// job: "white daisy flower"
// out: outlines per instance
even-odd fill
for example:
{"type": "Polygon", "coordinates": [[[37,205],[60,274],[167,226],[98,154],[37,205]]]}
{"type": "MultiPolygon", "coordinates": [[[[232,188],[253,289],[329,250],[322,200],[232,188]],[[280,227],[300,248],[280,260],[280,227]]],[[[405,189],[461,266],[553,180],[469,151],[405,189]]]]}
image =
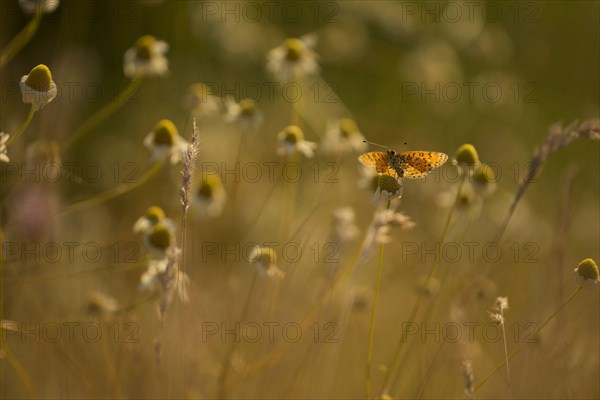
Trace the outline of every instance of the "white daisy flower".
{"type": "Polygon", "coordinates": [[[189,143],[180,137],[176,127],[170,120],[165,119],[160,121],[150,133],[145,137],[143,142],[145,146],[153,152],[152,161],[166,158],[168,157],[172,165],[178,163],[183,157],[188,147],[189,143]]]}
{"type": "Polygon", "coordinates": [[[175,245],[175,233],[176,227],[172,220],[165,218],[150,229],[144,232],[143,240],[148,249],[155,255],[162,258],[166,255],[168,249],[169,249],[175,245]]]}
{"type": "Polygon", "coordinates": [[[166,42],[157,40],[152,35],[144,35],[135,42],[134,46],[126,51],[124,55],[124,72],[127,77],[144,76],[160,76],[165,75],[168,71],[168,61],[164,55],[168,51],[169,46],[166,42]]]}
{"type": "Polygon", "coordinates": [[[313,51],[317,40],[316,35],[311,34],[296,38],[290,38],[286,40],[279,46],[271,50],[267,57],[267,70],[277,79],[284,82],[290,81],[300,76],[314,74],[319,71],[319,66],[317,62],[317,54],[313,51]]]}
{"type": "Polygon", "coordinates": [[[496,187],[496,178],[493,170],[488,164],[481,163],[475,170],[472,178],[473,182],[472,186],[475,191],[475,193],[482,197],[486,197],[495,191],[496,187]]]}
{"type": "Polygon", "coordinates": [[[397,227],[404,230],[412,229],[415,225],[411,218],[401,212],[396,212],[390,209],[383,210],[378,210],[375,215],[364,241],[361,256],[360,255],[361,264],[366,261],[377,244],[378,245],[389,243],[391,240],[390,232],[392,228],[397,227]]]}
{"type": "Polygon", "coordinates": [[[179,299],[184,303],[187,303],[189,299],[188,292],[188,288],[190,281],[189,276],[180,270],[177,261],[180,250],[174,248],[171,255],[158,259],[149,260],[147,269],[140,278],[140,290],[162,290],[167,303],[169,304],[176,290],[179,299]]]}
{"type": "Polygon", "coordinates": [[[345,243],[351,240],[357,236],[359,232],[359,230],[355,223],[355,213],[351,206],[339,208],[334,211],[334,219],[333,223],[335,235],[335,243],[345,243]]]}
{"type": "Polygon", "coordinates": [[[93,290],[87,293],[88,303],[87,309],[89,314],[96,316],[100,316],[108,314],[114,314],[119,310],[120,306],[116,299],[101,292],[93,290]]]}
{"type": "Polygon", "coordinates": [[[238,122],[243,128],[257,128],[262,123],[263,117],[262,113],[256,106],[255,101],[248,99],[243,99],[238,103],[230,97],[227,97],[225,101],[226,111],[225,120],[229,122],[238,122]]]}
{"type": "Polygon", "coordinates": [[[136,233],[143,233],[148,232],[155,226],[166,219],[165,213],[160,207],[156,206],[152,206],[147,209],[144,215],[139,218],[135,223],[132,230],[136,233]]]}
{"type": "Polygon", "coordinates": [[[374,168],[368,167],[361,164],[360,167],[359,172],[358,187],[361,189],[366,190],[372,193],[376,192],[379,187],[379,175],[374,168]]]}
{"type": "Polygon", "coordinates": [[[7,154],[7,143],[10,137],[10,135],[3,132],[0,132],[0,162],[10,162],[9,158],[7,154]]]}
{"type": "Polygon", "coordinates": [[[592,286],[597,285],[600,281],[600,276],[598,267],[594,260],[589,258],[580,262],[577,268],[574,269],[574,271],[577,283],[581,286],[592,286]]]}
{"type": "Polygon", "coordinates": [[[226,193],[220,180],[216,175],[207,175],[202,181],[194,197],[193,202],[194,211],[200,218],[212,217],[216,217],[220,215],[224,207],[227,198],[226,193]]]}
{"type": "Polygon", "coordinates": [[[402,179],[394,177],[390,175],[382,174],[383,175],[378,175],[377,188],[372,201],[376,204],[383,200],[383,201],[388,202],[396,198],[400,198],[403,193],[403,188],[402,179]]]}
{"type": "Polygon", "coordinates": [[[37,111],[43,108],[45,105],[54,100],[57,95],[57,87],[55,83],[52,79],[51,73],[48,67],[44,64],[40,64],[32,69],[29,74],[22,77],[20,82],[20,86],[22,95],[22,101],[25,103],[32,104],[33,109],[37,111]]]}
{"type": "Polygon", "coordinates": [[[213,92],[208,85],[201,83],[195,83],[189,87],[183,101],[185,106],[197,116],[204,116],[213,114],[219,111],[219,99],[213,92]]]}
{"type": "Polygon", "coordinates": [[[303,131],[298,126],[290,125],[282,131],[278,133],[279,146],[276,153],[280,156],[290,155],[298,151],[308,158],[312,158],[317,145],[316,143],[304,140],[303,131]]]}
{"type": "Polygon", "coordinates": [[[161,259],[155,259],[149,260],[147,269],[140,278],[140,290],[148,290],[152,289],[156,286],[158,286],[158,276],[165,273],[167,269],[167,258],[161,259]]]}
{"type": "Polygon", "coordinates": [[[468,176],[472,176],[475,170],[480,164],[478,153],[476,149],[473,145],[469,144],[462,144],[457,150],[452,163],[460,168],[461,171],[468,174],[468,176]]]}
{"type": "Polygon", "coordinates": [[[34,14],[40,12],[47,14],[51,13],[57,8],[59,4],[59,0],[19,0],[19,4],[25,13],[34,14]]]}
{"type": "Polygon", "coordinates": [[[337,121],[332,121],[328,122],[324,140],[323,141],[322,146],[325,152],[330,153],[338,153],[363,152],[367,150],[367,145],[364,141],[364,137],[353,120],[348,118],[344,118],[337,121]]]}
{"type": "Polygon", "coordinates": [[[258,271],[261,276],[268,276],[269,278],[282,279],[286,274],[278,268],[276,264],[276,255],[272,248],[268,247],[263,247],[255,246],[251,251],[248,257],[250,262],[256,265],[258,271]]]}

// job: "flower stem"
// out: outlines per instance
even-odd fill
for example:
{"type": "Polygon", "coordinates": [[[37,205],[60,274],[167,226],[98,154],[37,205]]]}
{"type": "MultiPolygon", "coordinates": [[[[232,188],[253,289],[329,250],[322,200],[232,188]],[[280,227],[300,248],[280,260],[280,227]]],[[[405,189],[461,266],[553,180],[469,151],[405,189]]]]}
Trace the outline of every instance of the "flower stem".
{"type": "Polygon", "coordinates": [[[83,138],[86,134],[100,123],[109,117],[134,95],[140,85],[142,78],[141,76],[135,76],[114,101],[109,102],[102,108],[92,115],[80,125],[66,142],[65,144],[65,148],[69,148],[83,138]]]}
{"type": "MultiPolygon", "coordinates": [[[[239,232],[237,201],[238,194],[240,183],[234,180],[234,184],[232,190],[231,202],[232,210],[232,239],[237,240],[239,232]]],[[[241,164],[241,157],[243,149],[245,149],[246,145],[246,141],[248,133],[247,127],[242,127],[240,137],[238,148],[234,164],[234,169],[237,169],[241,164]]]]}
{"type": "Polygon", "coordinates": [[[16,141],[24,132],[30,124],[36,111],[35,111],[33,106],[32,106],[26,119],[21,126],[19,130],[16,135],[10,137],[6,144],[7,145],[8,145],[16,141]]]}
{"type": "Polygon", "coordinates": [[[28,24],[15,36],[2,52],[0,59],[0,68],[4,67],[9,62],[30,40],[39,28],[43,13],[41,9],[39,9],[28,24]]]}
{"type": "MultiPolygon", "coordinates": [[[[366,370],[366,377],[365,386],[367,399],[371,399],[372,389],[372,384],[371,373],[373,349],[373,343],[375,328],[375,319],[381,282],[383,259],[383,252],[384,244],[381,242],[379,250],[379,256],[375,291],[371,316],[369,334],[366,370]]],[[[390,210],[391,201],[388,201],[387,205],[387,209],[390,210]]]]}
{"type": "MultiPolygon", "coordinates": [[[[490,378],[504,366],[507,362],[513,358],[524,348],[526,343],[524,343],[518,348],[514,351],[504,360],[488,375],[475,387],[475,391],[479,390],[490,378]]],[[[580,291],[584,287],[580,286],[549,316],[538,328],[538,333],[557,315],[559,311],[571,301],[580,291]]]]}
{"type": "MultiPolygon", "coordinates": [[[[296,195],[298,182],[293,182],[289,180],[284,180],[284,193],[285,199],[283,203],[283,213],[279,229],[280,237],[289,238],[291,228],[294,216],[296,205],[296,195]]],[[[287,156],[286,164],[288,163],[293,165],[299,162],[299,153],[295,152],[287,156]]]]}
{"type": "Polygon", "coordinates": [[[379,259],[377,272],[376,285],[371,316],[369,334],[366,370],[366,398],[370,400],[372,391],[372,384],[371,373],[373,349],[373,343],[375,328],[375,319],[378,300],[380,289],[383,260],[383,250],[384,246],[382,242],[379,251],[379,259]]]}
{"type": "Polygon", "coordinates": [[[65,215],[86,208],[100,204],[104,202],[108,201],[132,191],[140,187],[156,174],[160,169],[163,164],[163,160],[160,160],[155,162],[141,178],[135,184],[122,184],[97,195],[91,198],[74,203],[66,207],[61,213],[61,215],[65,215]]]}
{"type": "MultiPolygon", "coordinates": [[[[292,103],[291,124],[297,126],[301,128],[301,117],[303,106],[303,101],[302,92],[300,92],[300,98],[296,101],[292,103]]],[[[303,78],[302,74],[295,70],[294,75],[293,83],[297,84],[299,88],[302,88],[303,78]]]]}
{"type": "Polygon", "coordinates": [[[509,400],[512,400],[512,390],[510,377],[510,373],[508,361],[509,361],[506,337],[504,318],[504,310],[502,309],[500,310],[502,318],[501,326],[504,345],[505,359],[505,361],[507,376],[509,392],[509,400]]]}
{"type": "MultiPolygon", "coordinates": [[[[449,211],[440,240],[438,251],[430,267],[425,284],[425,287],[429,287],[428,286],[437,266],[440,252],[444,245],[453,214],[458,204],[462,192],[462,188],[465,180],[466,175],[463,171],[459,184],[454,202],[449,211]]],[[[391,363],[384,376],[382,387],[382,394],[387,394],[387,393],[392,382],[391,379],[391,375],[393,371],[397,366],[403,346],[402,346],[406,333],[403,329],[401,338],[396,347],[391,363]]],[[[419,292],[415,303],[407,321],[410,322],[414,321],[419,310],[424,296],[424,292],[419,292]]]]}

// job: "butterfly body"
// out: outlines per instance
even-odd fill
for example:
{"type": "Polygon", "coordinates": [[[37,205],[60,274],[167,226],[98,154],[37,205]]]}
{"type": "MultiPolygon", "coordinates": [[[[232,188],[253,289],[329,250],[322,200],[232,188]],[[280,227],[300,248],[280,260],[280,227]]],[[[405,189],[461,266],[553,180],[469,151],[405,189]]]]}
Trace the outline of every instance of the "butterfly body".
{"type": "Polygon", "coordinates": [[[359,160],[363,165],[375,168],[378,173],[393,176],[397,178],[420,178],[424,177],[434,169],[444,164],[449,157],[445,154],[440,152],[416,151],[402,152],[398,153],[393,150],[389,150],[385,152],[369,152],[359,156],[359,160]]]}

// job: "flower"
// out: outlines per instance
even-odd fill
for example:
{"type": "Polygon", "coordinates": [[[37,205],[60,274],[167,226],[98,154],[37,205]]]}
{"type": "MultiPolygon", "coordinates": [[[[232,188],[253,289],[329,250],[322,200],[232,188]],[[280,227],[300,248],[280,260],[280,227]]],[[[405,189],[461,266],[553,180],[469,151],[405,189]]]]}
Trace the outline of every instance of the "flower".
{"type": "Polygon", "coordinates": [[[164,211],[160,207],[156,206],[152,206],[147,209],[144,215],[139,218],[135,223],[133,229],[137,233],[142,232],[147,233],[155,226],[159,223],[164,221],[166,218],[164,211]]]}
{"type": "Polygon", "coordinates": [[[161,316],[163,316],[166,309],[166,305],[170,303],[176,290],[180,301],[187,303],[189,299],[187,290],[190,282],[189,276],[179,269],[178,260],[180,249],[173,247],[169,251],[164,258],[149,260],[147,269],[140,278],[140,290],[152,290],[161,289],[163,293],[163,299],[159,305],[161,316]]]}
{"type": "Polygon", "coordinates": [[[165,75],[168,71],[168,61],[164,55],[168,51],[169,47],[166,42],[157,40],[152,35],[144,35],[135,42],[134,46],[126,51],[124,55],[124,72],[127,77],[144,76],[160,76],[165,75]]]}
{"type": "Polygon", "coordinates": [[[360,259],[363,263],[376,245],[388,243],[391,241],[390,233],[391,227],[398,227],[404,230],[412,229],[415,225],[411,218],[403,213],[388,209],[378,210],[375,215],[372,223],[366,236],[363,244],[363,248],[360,259]]]}
{"type": "Polygon", "coordinates": [[[140,278],[140,289],[147,290],[151,288],[158,283],[158,277],[160,274],[164,274],[167,268],[167,258],[161,259],[153,259],[148,262],[148,266],[146,270],[140,278]]]}
{"type": "Polygon", "coordinates": [[[379,175],[374,168],[368,167],[361,164],[360,168],[359,173],[358,187],[373,193],[377,191],[379,187],[379,175]]]}
{"type": "Polygon", "coordinates": [[[440,192],[437,196],[436,202],[440,208],[451,208],[456,203],[457,210],[470,210],[476,203],[477,199],[474,188],[474,185],[469,182],[465,182],[460,190],[460,193],[457,200],[457,188],[452,187],[445,191],[440,192]]]}
{"type": "Polygon", "coordinates": [[[323,141],[323,148],[326,152],[331,153],[363,152],[367,150],[367,145],[364,141],[364,137],[353,120],[348,118],[344,118],[334,122],[330,121],[327,126],[325,137],[323,141]]]}
{"type": "Polygon", "coordinates": [[[403,190],[402,180],[386,174],[378,175],[377,188],[373,200],[376,203],[381,200],[390,201],[396,198],[400,198],[402,196],[403,190]]]}
{"type": "Polygon", "coordinates": [[[145,137],[143,142],[146,147],[153,151],[152,160],[156,160],[165,158],[168,156],[172,164],[176,164],[181,160],[187,149],[189,143],[180,137],[174,124],[170,120],[164,119],[159,121],[152,132],[151,132],[145,137]]]}
{"type": "Polygon", "coordinates": [[[7,143],[10,137],[10,135],[3,132],[0,132],[0,162],[10,162],[10,160],[7,154],[7,143]]]}
{"type": "Polygon", "coordinates": [[[170,219],[165,218],[162,222],[156,224],[152,229],[148,229],[144,234],[144,241],[149,250],[156,255],[160,257],[164,257],[168,249],[175,246],[175,226],[170,219]]]}
{"type": "Polygon", "coordinates": [[[216,175],[207,175],[202,181],[194,197],[195,208],[201,217],[215,217],[221,214],[226,200],[226,193],[220,180],[216,175]]]}
{"type": "MultiPolygon", "coordinates": [[[[11,233],[30,242],[36,242],[46,240],[52,240],[58,236],[60,231],[61,223],[58,213],[62,206],[60,197],[56,190],[56,184],[40,184],[39,175],[35,174],[23,175],[23,183],[14,188],[12,193],[3,203],[9,223],[13,223],[15,230],[11,233]]],[[[9,185],[2,183],[2,189],[9,185]]],[[[2,178],[6,180],[6,175],[2,174],[2,178]]]]}
{"type": "Polygon", "coordinates": [[[454,157],[453,164],[459,166],[462,170],[472,176],[474,170],[480,165],[479,157],[477,152],[474,146],[470,144],[463,144],[458,148],[454,157]]]}
{"type": "Polygon", "coordinates": [[[482,163],[475,169],[473,176],[473,187],[476,193],[481,196],[484,197],[494,192],[496,188],[496,178],[494,172],[490,166],[486,164],[482,163]]]}
{"type": "Polygon", "coordinates": [[[48,67],[44,64],[40,64],[32,69],[28,75],[24,75],[21,79],[20,84],[22,95],[22,102],[31,104],[35,111],[42,109],[45,105],[54,100],[57,94],[57,87],[55,83],[52,79],[51,73],[48,67]]]}
{"type": "Polygon", "coordinates": [[[440,282],[433,276],[424,275],[418,278],[418,290],[427,295],[435,295],[439,290],[440,286],[440,282]]]}
{"type": "Polygon", "coordinates": [[[298,126],[290,125],[282,131],[278,133],[279,148],[277,150],[277,155],[282,156],[292,154],[297,151],[301,153],[308,158],[313,158],[317,143],[306,141],[304,139],[303,131],[298,126]]]}
{"type": "Polygon", "coordinates": [[[282,279],[286,274],[276,266],[276,255],[273,249],[269,247],[263,247],[255,246],[250,252],[248,257],[250,262],[256,265],[259,273],[263,276],[265,275],[271,278],[282,279]]]}
{"type": "Polygon", "coordinates": [[[455,207],[456,212],[459,214],[457,221],[467,224],[474,220],[481,214],[483,206],[482,193],[478,194],[475,188],[475,184],[468,181],[463,183],[460,188],[455,187],[451,187],[447,190],[441,192],[436,195],[436,203],[441,208],[450,208],[455,207]]]}
{"type": "Polygon", "coordinates": [[[369,305],[372,304],[374,295],[373,290],[370,286],[362,285],[354,288],[354,297],[352,305],[353,309],[359,312],[363,312],[367,310],[369,305]]]}
{"type": "Polygon", "coordinates": [[[19,4],[25,13],[34,14],[38,12],[45,13],[43,14],[48,14],[52,12],[57,8],[59,4],[59,0],[19,0],[19,4]]]}
{"type": "Polygon", "coordinates": [[[197,116],[204,116],[213,114],[219,111],[219,101],[217,96],[215,96],[209,86],[203,83],[195,83],[189,87],[184,98],[184,105],[189,109],[197,116]]]}
{"type": "Polygon", "coordinates": [[[277,79],[284,82],[290,81],[300,76],[313,74],[319,72],[319,66],[317,62],[317,56],[313,49],[315,47],[317,39],[315,35],[306,35],[299,38],[291,38],[287,39],[279,46],[271,50],[267,57],[267,70],[277,79]]]}
{"type": "Polygon", "coordinates": [[[100,316],[104,314],[112,314],[116,313],[119,309],[119,304],[117,300],[110,296],[98,291],[91,291],[87,293],[88,302],[87,309],[89,314],[95,316],[100,316]]]}
{"type": "Polygon", "coordinates": [[[394,227],[399,227],[400,229],[407,230],[412,229],[415,225],[411,218],[401,212],[396,212],[392,210],[382,210],[376,214],[372,228],[373,238],[377,244],[383,244],[391,241],[389,234],[390,229],[394,227]]]}
{"type": "Polygon", "coordinates": [[[228,122],[239,122],[244,127],[250,127],[255,128],[259,126],[263,119],[262,112],[257,108],[254,100],[248,99],[243,99],[238,103],[228,96],[226,99],[226,107],[227,111],[225,117],[228,122]]]}
{"type": "Polygon", "coordinates": [[[344,243],[354,238],[358,235],[359,230],[355,223],[355,214],[353,208],[349,207],[345,207],[339,208],[334,211],[334,219],[333,223],[336,243],[344,243]]]}
{"type": "Polygon", "coordinates": [[[494,304],[493,311],[488,313],[491,320],[500,324],[504,324],[505,320],[504,317],[504,313],[508,308],[508,301],[507,297],[497,297],[494,304]]]}
{"type": "Polygon", "coordinates": [[[589,258],[580,262],[578,266],[574,270],[577,282],[581,286],[591,286],[599,283],[599,270],[597,265],[593,259],[589,258]]]}
{"type": "Polygon", "coordinates": [[[495,303],[495,308],[500,311],[503,312],[509,308],[508,303],[508,298],[506,297],[497,297],[495,303]]]}
{"type": "MultiPolygon", "coordinates": [[[[35,141],[29,145],[28,145],[25,153],[25,157],[27,164],[37,165],[43,169],[48,165],[51,165],[60,170],[62,163],[59,144],[56,141],[44,139],[40,139],[35,141]]],[[[62,173],[62,171],[57,173],[62,173]]]]}

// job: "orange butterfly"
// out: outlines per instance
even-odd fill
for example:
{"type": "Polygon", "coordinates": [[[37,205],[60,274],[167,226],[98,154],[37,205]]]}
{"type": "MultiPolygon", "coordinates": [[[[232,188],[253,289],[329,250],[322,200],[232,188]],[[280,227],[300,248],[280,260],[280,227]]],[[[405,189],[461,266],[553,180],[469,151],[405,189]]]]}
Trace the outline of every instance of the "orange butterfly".
{"type": "Polygon", "coordinates": [[[358,159],[363,165],[375,168],[378,173],[394,176],[396,178],[420,178],[424,177],[434,169],[444,164],[448,160],[448,155],[440,152],[418,151],[411,151],[398,153],[390,149],[385,152],[370,152],[360,155],[358,159]]]}

